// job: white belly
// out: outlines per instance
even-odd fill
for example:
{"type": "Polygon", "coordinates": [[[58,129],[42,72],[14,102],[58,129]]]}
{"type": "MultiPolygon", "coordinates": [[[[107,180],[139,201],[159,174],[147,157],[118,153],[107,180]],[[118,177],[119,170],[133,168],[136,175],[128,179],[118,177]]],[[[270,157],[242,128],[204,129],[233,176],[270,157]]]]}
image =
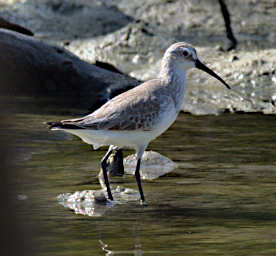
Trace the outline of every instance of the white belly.
{"type": "Polygon", "coordinates": [[[147,145],[153,138],[154,140],[154,135],[152,131],[147,132],[143,131],[128,131],[106,130],[97,130],[81,129],[79,130],[65,130],[65,131],[73,134],[81,138],[84,142],[88,144],[93,145],[94,149],[96,149],[102,146],[108,145],[112,145],[120,147],[120,148],[125,147],[137,149],[141,145],[147,145]]]}

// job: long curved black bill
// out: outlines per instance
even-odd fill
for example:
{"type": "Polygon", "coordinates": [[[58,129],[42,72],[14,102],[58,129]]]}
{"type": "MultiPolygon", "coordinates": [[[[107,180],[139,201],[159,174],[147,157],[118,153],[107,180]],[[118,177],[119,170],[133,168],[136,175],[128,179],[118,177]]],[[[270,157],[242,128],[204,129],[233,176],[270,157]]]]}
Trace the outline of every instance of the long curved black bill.
{"type": "Polygon", "coordinates": [[[197,59],[195,62],[195,67],[199,69],[204,71],[217,79],[221,82],[229,89],[231,89],[231,87],[220,77],[214,72],[210,69],[197,59]]]}

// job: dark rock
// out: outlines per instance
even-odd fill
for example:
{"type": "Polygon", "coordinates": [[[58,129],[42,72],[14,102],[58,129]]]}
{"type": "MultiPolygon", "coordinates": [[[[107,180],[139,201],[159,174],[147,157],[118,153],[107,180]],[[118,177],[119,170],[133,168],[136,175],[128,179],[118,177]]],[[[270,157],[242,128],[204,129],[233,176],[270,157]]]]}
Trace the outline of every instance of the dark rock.
{"type": "Polygon", "coordinates": [[[239,57],[235,55],[230,57],[230,61],[233,62],[239,60],[239,57]]]}
{"type": "Polygon", "coordinates": [[[117,73],[121,74],[123,73],[114,66],[114,65],[104,62],[96,60],[96,62],[94,64],[98,67],[111,71],[117,73]]]}
{"type": "Polygon", "coordinates": [[[81,60],[69,51],[57,46],[48,44],[38,39],[0,28],[0,61],[1,77],[0,75],[1,92],[14,95],[25,95],[38,96],[59,97],[60,101],[69,102],[72,107],[81,107],[94,109],[107,100],[114,91],[128,86],[137,84],[136,80],[124,75],[112,72],[98,67],[81,60]]]}
{"type": "Polygon", "coordinates": [[[6,29],[18,32],[19,33],[20,33],[31,36],[35,35],[33,33],[33,32],[28,29],[23,27],[19,25],[8,21],[1,17],[0,18],[0,28],[6,29]]]}

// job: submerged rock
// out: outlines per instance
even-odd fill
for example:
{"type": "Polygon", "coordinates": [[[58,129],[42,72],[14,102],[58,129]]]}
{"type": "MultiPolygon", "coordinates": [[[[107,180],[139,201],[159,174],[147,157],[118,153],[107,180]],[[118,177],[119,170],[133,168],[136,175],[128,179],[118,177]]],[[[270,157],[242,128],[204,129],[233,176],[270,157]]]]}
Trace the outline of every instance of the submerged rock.
{"type": "Polygon", "coordinates": [[[141,198],[139,192],[133,189],[117,186],[116,188],[111,188],[112,194],[114,198],[114,202],[107,199],[107,194],[106,189],[96,190],[91,190],[77,191],[73,193],[64,193],[57,196],[58,203],[63,206],[72,210],[77,214],[87,215],[92,217],[96,217],[103,216],[108,209],[118,204],[123,204],[132,201],[137,201],[141,198]]]}
{"type": "MultiPolygon", "coordinates": [[[[140,199],[140,194],[136,190],[128,188],[124,188],[119,186],[115,187],[111,184],[110,184],[111,192],[113,196],[114,201],[108,200],[108,196],[106,186],[104,181],[103,170],[101,169],[98,176],[99,182],[101,186],[101,190],[90,190],[78,191],[71,193],[64,193],[57,196],[58,202],[65,207],[71,209],[77,214],[92,216],[102,216],[108,208],[112,207],[117,204],[121,204],[126,203],[130,201],[136,201],[140,199]]],[[[123,176],[124,172],[123,159],[123,154],[122,150],[115,148],[107,160],[107,172],[108,178],[110,183],[113,178],[117,176],[123,176]]]]}
{"type": "MultiPolygon", "coordinates": [[[[147,180],[152,180],[164,175],[174,170],[177,166],[173,161],[157,152],[151,151],[145,151],[142,158],[140,170],[140,174],[142,179],[147,180]]],[[[137,162],[137,158],[135,154],[129,156],[124,159],[124,163],[125,171],[126,173],[134,175],[137,162]]]]}

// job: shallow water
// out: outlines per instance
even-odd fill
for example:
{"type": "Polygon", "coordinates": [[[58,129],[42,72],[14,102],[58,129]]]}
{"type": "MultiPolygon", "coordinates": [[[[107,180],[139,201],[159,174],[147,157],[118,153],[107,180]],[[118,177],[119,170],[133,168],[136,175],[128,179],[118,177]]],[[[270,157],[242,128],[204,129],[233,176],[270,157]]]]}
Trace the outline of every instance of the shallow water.
{"type": "MultiPolygon", "coordinates": [[[[10,134],[16,134],[14,143],[17,153],[16,164],[20,170],[12,181],[18,185],[17,194],[21,196],[17,202],[19,215],[35,228],[37,234],[33,243],[39,255],[76,255],[80,256],[101,255],[165,255],[276,255],[276,139],[275,116],[226,114],[219,116],[205,116],[197,117],[181,113],[176,122],[166,133],[150,144],[149,149],[156,151],[170,158],[178,164],[178,168],[168,175],[153,181],[143,181],[143,186],[148,205],[144,208],[135,201],[109,208],[103,217],[91,217],[78,215],[58,204],[56,197],[58,194],[89,189],[100,189],[97,177],[99,170],[99,162],[106,149],[95,151],[75,137],[59,132],[50,132],[42,122],[72,117],[66,112],[49,108],[36,108],[31,111],[22,109],[13,114],[9,131],[3,131],[9,140],[10,134]]],[[[117,183],[126,187],[137,189],[134,177],[128,175],[117,183]]],[[[125,155],[133,152],[125,150],[125,155]]]]}

